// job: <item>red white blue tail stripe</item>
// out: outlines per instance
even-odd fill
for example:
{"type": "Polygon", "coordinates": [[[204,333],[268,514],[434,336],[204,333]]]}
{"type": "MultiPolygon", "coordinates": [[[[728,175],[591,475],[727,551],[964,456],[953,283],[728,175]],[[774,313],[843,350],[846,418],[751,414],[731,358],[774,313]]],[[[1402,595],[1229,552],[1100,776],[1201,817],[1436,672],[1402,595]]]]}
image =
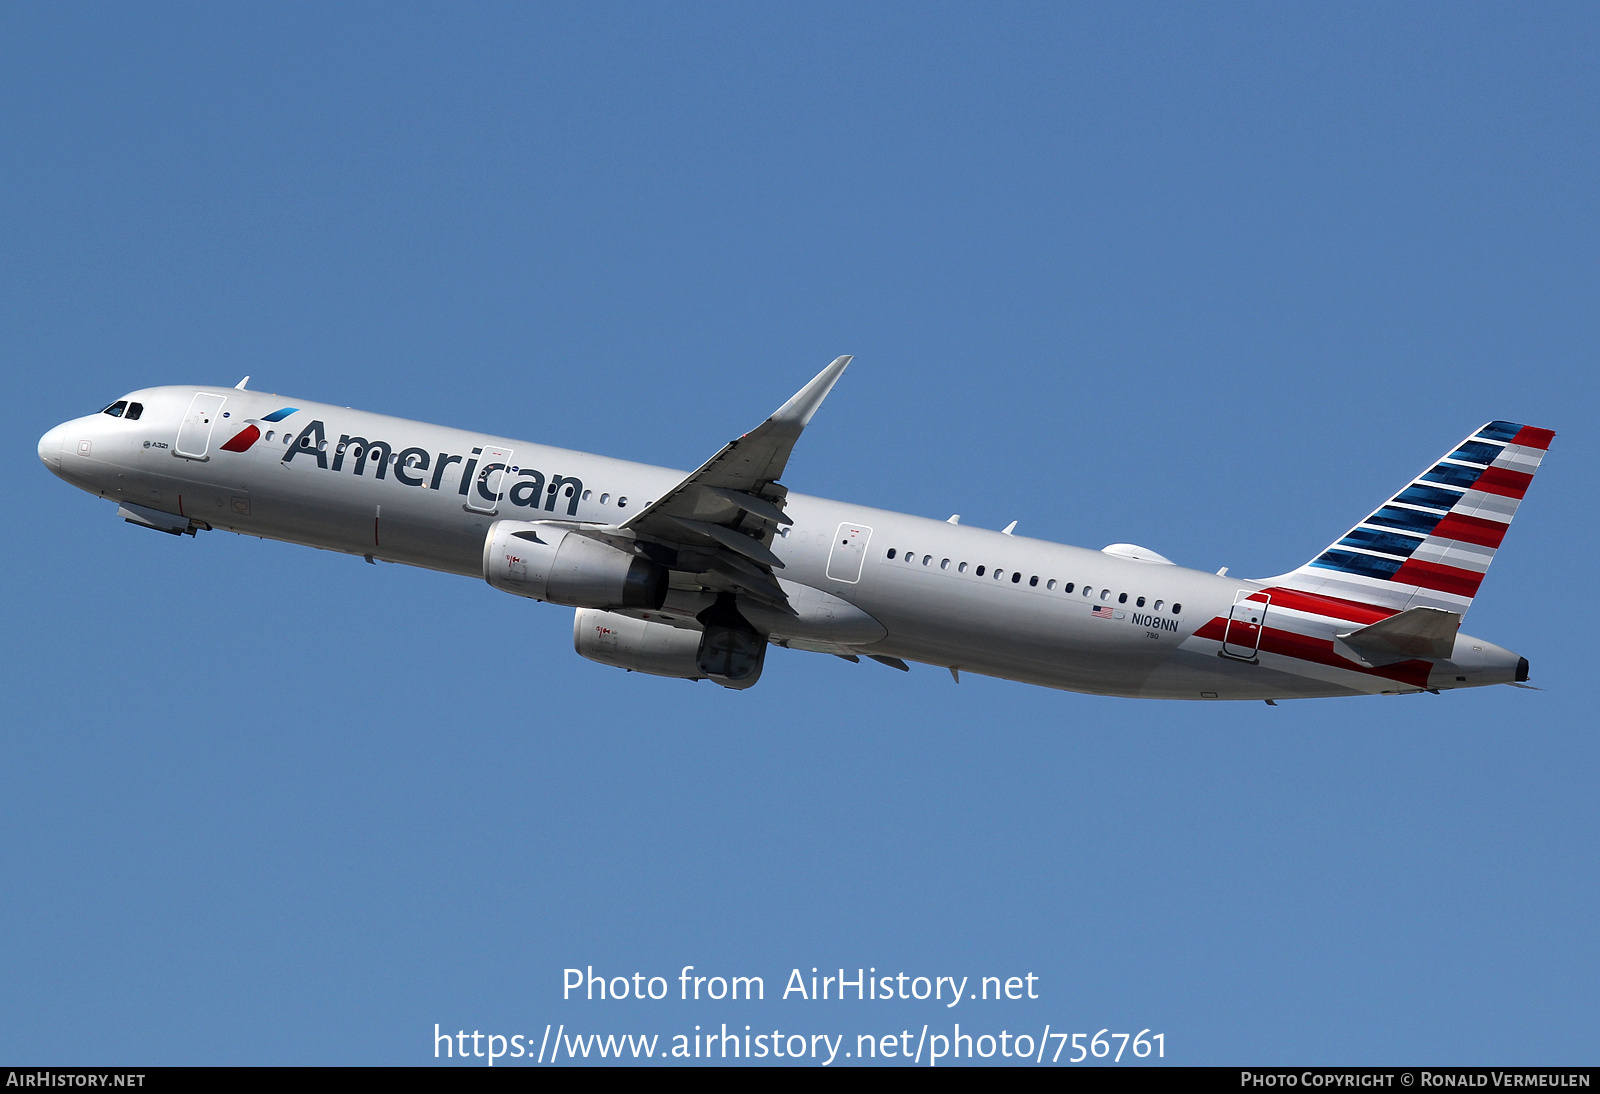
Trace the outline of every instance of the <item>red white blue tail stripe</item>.
{"type": "Polygon", "coordinates": [[[1335,543],[1304,566],[1269,583],[1274,586],[1399,611],[1425,605],[1465,614],[1554,435],[1550,430],[1494,420],[1475,432],[1335,543]]]}

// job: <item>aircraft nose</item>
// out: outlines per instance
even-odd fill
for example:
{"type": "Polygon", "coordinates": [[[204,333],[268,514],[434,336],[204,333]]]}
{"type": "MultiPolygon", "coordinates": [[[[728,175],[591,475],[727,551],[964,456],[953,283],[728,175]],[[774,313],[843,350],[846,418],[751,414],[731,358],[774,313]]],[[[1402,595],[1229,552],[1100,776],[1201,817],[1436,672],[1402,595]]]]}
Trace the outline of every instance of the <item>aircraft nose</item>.
{"type": "Polygon", "coordinates": [[[40,439],[38,446],[38,453],[41,460],[47,467],[53,471],[59,470],[61,463],[61,451],[66,432],[64,424],[55,427],[45,433],[40,439]]]}

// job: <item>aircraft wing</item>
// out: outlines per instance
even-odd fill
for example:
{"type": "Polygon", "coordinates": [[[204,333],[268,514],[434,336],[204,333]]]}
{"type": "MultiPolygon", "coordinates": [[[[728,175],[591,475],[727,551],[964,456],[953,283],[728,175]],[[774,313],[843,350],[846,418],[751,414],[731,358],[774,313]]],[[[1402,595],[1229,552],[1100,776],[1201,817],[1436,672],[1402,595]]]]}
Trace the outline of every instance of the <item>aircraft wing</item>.
{"type": "Polygon", "coordinates": [[[672,569],[692,574],[703,588],[747,594],[786,610],[788,601],[773,574],[784,565],[770,549],[776,529],[791,522],[782,507],[788,491],[777,482],[799,437],[852,358],[848,355],[837,358],[754,430],[730,442],[702,466],[622,525],[622,532],[674,549],[678,558],[672,569]]]}

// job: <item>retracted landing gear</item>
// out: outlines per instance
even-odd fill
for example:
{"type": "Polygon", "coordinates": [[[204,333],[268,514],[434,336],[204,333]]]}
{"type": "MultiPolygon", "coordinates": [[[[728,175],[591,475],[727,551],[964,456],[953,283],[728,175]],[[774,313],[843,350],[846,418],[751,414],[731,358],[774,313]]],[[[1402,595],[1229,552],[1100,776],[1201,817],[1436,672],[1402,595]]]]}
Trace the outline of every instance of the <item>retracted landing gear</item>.
{"type": "Polygon", "coordinates": [[[762,672],[767,645],[766,636],[757,631],[737,610],[735,595],[721,592],[714,603],[696,616],[704,629],[697,656],[697,668],[721,686],[733,689],[747,689],[758,681],[762,672]]]}

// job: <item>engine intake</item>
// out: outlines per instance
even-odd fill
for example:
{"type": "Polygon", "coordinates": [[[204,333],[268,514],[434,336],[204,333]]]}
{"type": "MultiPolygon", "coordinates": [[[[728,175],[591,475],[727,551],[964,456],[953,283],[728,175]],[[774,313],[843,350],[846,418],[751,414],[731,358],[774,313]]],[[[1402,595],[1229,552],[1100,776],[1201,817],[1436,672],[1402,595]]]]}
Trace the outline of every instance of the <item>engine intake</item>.
{"type": "Polygon", "coordinates": [[[486,581],[496,589],[538,600],[582,608],[659,609],[665,601],[670,576],[666,568],[600,541],[540,522],[498,521],[491,526],[485,541],[483,570],[486,581]]]}

